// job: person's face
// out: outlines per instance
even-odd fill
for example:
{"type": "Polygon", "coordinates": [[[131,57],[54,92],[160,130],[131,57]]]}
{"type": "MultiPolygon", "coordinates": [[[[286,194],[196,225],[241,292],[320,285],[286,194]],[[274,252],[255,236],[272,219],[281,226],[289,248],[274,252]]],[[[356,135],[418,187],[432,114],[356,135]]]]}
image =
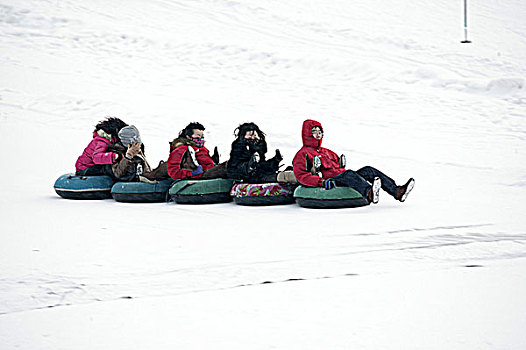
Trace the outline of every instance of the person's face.
{"type": "Polygon", "coordinates": [[[193,128],[193,133],[191,137],[186,136],[191,139],[204,139],[204,130],[194,129],[193,128]]]}
{"type": "Polygon", "coordinates": [[[312,128],[312,136],[316,139],[321,140],[323,137],[323,132],[320,127],[316,126],[312,128]]]}
{"type": "Polygon", "coordinates": [[[257,132],[258,131],[252,130],[248,131],[247,131],[244,136],[244,139],[249,141],[256,142],[259,140],[259,136],[257,132]]]}
{"type": "Polygon", "coordinates": [[[204,137],[204,130],[194,129],[193,128],[193,133],[191,137],[188,136],[186,137],[192,140],[196,143],[198,147],[203,147],[205,142],[204,137]]]}

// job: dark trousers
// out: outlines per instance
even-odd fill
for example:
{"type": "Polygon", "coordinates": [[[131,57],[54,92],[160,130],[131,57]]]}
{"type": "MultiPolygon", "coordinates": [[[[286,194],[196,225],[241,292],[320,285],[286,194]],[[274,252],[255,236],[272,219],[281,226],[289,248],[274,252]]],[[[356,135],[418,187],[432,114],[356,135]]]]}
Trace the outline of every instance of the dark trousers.
{"type": "Polygon", "coordinates": [[[106,164],[104,165],[95,165],[85,169],[84,170],[76,171],[76,175],[79,176],[93,176],[106,175],[111,177],[114,178],[114,175],[112,169],[112,165],[110,164],[106,164]]]}
{"type": "Polygon", "coordinates": [[[394,197],[396,196],[397,188],[396,182],[380,171],[370,166],[366,166],[356,171],[348,170],[334,177],[336,185],[342,187],[350,187],[356,190],[366,198],[367,198],[371,185],[375,177],[379,177],[381,181],[382,189],[394,197]]]}
{"type": "Polygon", "coordinates": [[[106,164],[104,165],[95,165],[80,171],[76,171],[75,175],[80,176],[99,176],[103,175],[110,176],[114,181],[119,182],[134,182],[139,181],[137,173],[124,173],[121,177],[117,177],[114,172],[111,164],[106,164]]]}

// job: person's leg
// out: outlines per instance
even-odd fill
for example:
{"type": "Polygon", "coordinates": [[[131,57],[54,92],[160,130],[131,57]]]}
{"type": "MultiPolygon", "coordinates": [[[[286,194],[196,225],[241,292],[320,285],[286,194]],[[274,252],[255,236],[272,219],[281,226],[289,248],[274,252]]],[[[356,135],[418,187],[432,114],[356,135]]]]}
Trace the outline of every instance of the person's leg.
{"type": "Polygon", "coordinates": [[[95,165],[80,171],[77,171],[76,174],[78,176],[95,176],[108,175],[107,172],[107,168],[106,170],[105,165],[95,165]]]}
{"type": "Polygon", "coordinates": [[[347,170],[334,177],[335,182],[337,186],[344,187],[350,187],[354,189],[360,193],[365,198],[369,198],[369,192],[371,188],[371,184],[365,179],[357,173],[351,170],[347,170]]]}
{"type": "Polygon", "coordinates": [[[161,160],[157,168],[152,170],[153,171],[143,173],[142,176],[150,180],[155,181],[155,180],[159,181],[167,179],[171,178],[170,177],[167,170],[167,166],[166,162],[162,161],[161,160]]]}
{"type": "Polygon", "coordinates": [[[214,167],[209,169],[205,171],[199,179],[209,179],[224,178],[224,179],[228,178],[227,173],[227,161],[224,162],[219,164],[214,167]]]}
{"type": "Polygon", "coordinates": [[[396,198],[398,189],[395,181],[377,169],[370,166],[366,166],[356,171],[361,177],[368,181],[372,183],[375,177],[379,177],[381,180],[382,189],[388,193],[392,196],[396,198]]]}

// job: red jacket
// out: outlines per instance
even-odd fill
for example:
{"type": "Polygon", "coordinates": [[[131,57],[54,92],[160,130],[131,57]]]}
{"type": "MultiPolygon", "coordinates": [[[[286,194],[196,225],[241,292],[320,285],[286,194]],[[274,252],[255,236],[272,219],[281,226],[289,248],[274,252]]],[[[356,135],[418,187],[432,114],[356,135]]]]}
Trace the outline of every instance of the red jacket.
{"type": "Polygon", "coordinates": [[[192,176],[190,170],[185,169],[182,165],[184,156],[188,149],[188,147],[192,147],[195,151],[196,158],[198,162],[202,167],[204,172],[205,171],[215,166],[213,161],[210,156],[207,148],[203,146],[204,147],[198,147],[186,144],[178,145],[171,153],[167,161],[167,168],[169,176],[174,179],[188,179],[186,178],[198,179],[202,174],[196,176],[192,176]]]}
{"type": "Polygon", "coordinates": [[[339,166],[339,158],[336,153],[328,149],[321,147],[322,140],[315,139],[312,135],[312,128],[317,126],[323,129],[320,123],[314,120],[305,120],[302,129],[302,133],[303,147],[298,151],[293,160],[293,165],[294,173],[297,179],[301,184],[314,187],[322,186],[322,180],[335,177],[346,170],[339,166]],[[313,159],[316,155],[320,157],[322,177],[317,175],[313,175],[308,167],[311,167],[313,163],[313,159]]]}

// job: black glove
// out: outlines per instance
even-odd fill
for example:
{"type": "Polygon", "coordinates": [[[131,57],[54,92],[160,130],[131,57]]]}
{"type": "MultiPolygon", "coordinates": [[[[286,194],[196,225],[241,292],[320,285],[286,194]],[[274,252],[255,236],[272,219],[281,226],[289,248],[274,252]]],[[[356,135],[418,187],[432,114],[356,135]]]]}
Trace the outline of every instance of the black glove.
{"type": "Polygon", "coordinates": [[[323,187],[327,190],[328,190],[332,189],[336,187],[335,180],[333,178],[329,178],[322,181],[322,187],[323,187]]]}

